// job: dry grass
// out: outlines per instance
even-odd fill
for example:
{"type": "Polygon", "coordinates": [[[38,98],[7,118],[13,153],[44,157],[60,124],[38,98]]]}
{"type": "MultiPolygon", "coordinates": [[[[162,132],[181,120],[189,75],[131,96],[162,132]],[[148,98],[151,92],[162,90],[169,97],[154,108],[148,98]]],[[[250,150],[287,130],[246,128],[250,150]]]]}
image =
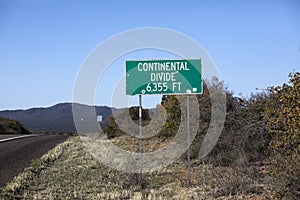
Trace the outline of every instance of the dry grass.
{"type": "MultiPolygon", "coordinates": [[[[0,199],[137,199],[233,199],[267,199],[268,193],[262,182],[258,172],[253,169],[246,169],[218,168],[193,162],[192,169],[192,185],[187,186],[186,175],[186,164],[184,160],[179,160],[171,165],[157,172],[143,174],[144,182],[143,188],[141,187],[138,174],[127,174],[112,169],[96,161],[85,149],[78,137],[73,137],[59,145],[41,158],[33,162],[32,165],[19,175],[3,189],[0,199]]],[[[128,149],[136,149],[136,142],[130,142],[116,137],[113,142],[123,147],[126,143],[128,149]]],[[[145,145],[147,150],[152,150],[164,144],[154,145],[150,144],[145,145]]]]}

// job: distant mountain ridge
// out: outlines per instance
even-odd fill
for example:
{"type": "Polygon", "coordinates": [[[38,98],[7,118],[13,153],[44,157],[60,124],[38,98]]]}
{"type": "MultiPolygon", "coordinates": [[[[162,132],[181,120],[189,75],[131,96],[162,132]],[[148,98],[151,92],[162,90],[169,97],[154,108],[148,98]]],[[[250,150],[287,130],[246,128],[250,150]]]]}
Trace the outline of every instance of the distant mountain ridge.
{"type": "MultiPolygon", "coordinates": [[[[72,103],[60,103],[53,106],[44,108],[34,108],[23,110],[8,110],[0,111],[0,116],[7,118],[16,120],[22,123],[27,130],[34,131],[57,131],[62,132],[66,131],[71,132],[76,132],[76,130],[73,119],[72,108],[72,103]]],[[[111,116],[113,111],[117,111],[118,109],[105,106],[92,106],[96,108],[95,109],[97,115],[102,115],[103,121],[107,119],[111,116]]],[[[87,105],[79,104],[80,106],[85,107],[92,107],[87,105]]]]}

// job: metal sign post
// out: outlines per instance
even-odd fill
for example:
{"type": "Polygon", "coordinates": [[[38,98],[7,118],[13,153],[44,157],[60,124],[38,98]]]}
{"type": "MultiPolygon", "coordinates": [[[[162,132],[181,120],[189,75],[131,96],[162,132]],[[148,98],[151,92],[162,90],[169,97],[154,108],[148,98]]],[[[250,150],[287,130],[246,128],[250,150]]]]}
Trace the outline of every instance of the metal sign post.
{"type": "Polygon", "coordinates": [[[190,101],[189,103],[190,98],[189,100],[189,95],[187,95],[187,127],[188,143],[188,185],[192,184],[191,183],[190,178],[190,123],[189,114],[190,116],[189,111],[189,107],[190,101]]]}
{"type": "Polygon", "coordinates": [[[142,147],[142,95],[139,95],[139,129],[140,145],[139,143],[140,151],[140,181],[142,184],[142,163],[143,165],[142,160],[142,150],[143,152],[142,147]]]}

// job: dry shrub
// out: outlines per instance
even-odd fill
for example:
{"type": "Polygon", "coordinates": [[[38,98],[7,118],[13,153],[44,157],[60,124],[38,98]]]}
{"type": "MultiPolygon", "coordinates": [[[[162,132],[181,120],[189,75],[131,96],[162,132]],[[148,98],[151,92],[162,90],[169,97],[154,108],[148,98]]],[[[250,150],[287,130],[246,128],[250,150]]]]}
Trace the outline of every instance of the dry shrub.
{"type": "Polygon", "coordinates": [[[141,189],[145,189],[148,185],[148,183],[146,179],[141,176],[141,174],[137,173],[125,173],[124,175],[123,173],[123,177],[122,188],[125,189],[129,189],[136,188],[137,190],[137,191],[141,189]]]}
{"type": "Polygon", "coordinates": [[[292,154],[292,155],[285,157],[283,157],[279,155],[277,155],[271,158],[272,162],[271,167],[269,172],[273,179],[273,189],[275,192],[275,196],[279,199],[286,199],[290,200],[295,199],[300,199],[300,158],[299,154],[292,154]]]}
{"type": "Polygon", "coordinates": [[[299,115],[300,111],[300,71],[289,74],[290,80],[288,84],[285,83],[281,86],[269,88],[271,94],[267,104],[267,109],[265,113],[264,119],[266,122],[266,127],[272,138],[269,147],[272,152],[270,159],[271,167],[269,168],[269,172],[273,179],[274,190],[278,198],[283,199],[300,199],[300,119],[299,115]]]}
{"type": "Polygon", "coordinates": [[[251,167],[247,168],[228,168],[225,170],[221,168],[221,170],[215,170],[213,176],[214,176],[216,181],[215,186],[217,188],[214,195],[215,197],[222,196],[227,196],[239,194],[260,194],[263,192],[263,188],[258,183],[259,178],[259,174],[255,168],[251,167]]]}

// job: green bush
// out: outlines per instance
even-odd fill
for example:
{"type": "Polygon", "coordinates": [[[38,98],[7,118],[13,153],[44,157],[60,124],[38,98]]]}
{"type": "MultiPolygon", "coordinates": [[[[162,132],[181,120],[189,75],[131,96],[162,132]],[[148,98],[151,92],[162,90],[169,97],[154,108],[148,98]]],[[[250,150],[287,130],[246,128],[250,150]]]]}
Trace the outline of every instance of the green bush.
{"type": "Polygon", "coordinates": [[[25,134],[29,134],[30,132],[26,129],[25,129],[21,123],[15,120],[5,118],[1,117],[0,118],[0,133],[12,133],[25,134]]]}
{"type": "MultiPolygon", "coordinates": [[[[110,138],[119,137],[126,134],[126,133],[119,128],[114,118],[114,116],[111,116],[108,121],[109,121],[107,125],[105,126],[104,131],[104,132],[107,136],[110,140],[110,138]]],[[[135,107],[130,107],[129,110],[129,114],[132,120],[137,124],[139,124],[139,107],[133,106],[135,107]]],[[[142,109],[142,124],[143,126],[148,124],[150,120],[150,113],[149,109],[142,109]]],[[[128,109],[124,109],[124,110],[120,112],[115,114],[115,117],[121,119],[125,118],[128,113],[128,109]]],[[[131,130],[129,126],[127,130],[131,130]]]]}
{"type": "Polygon", "coordinates": [[[110,117],[109,119],[109,123],[104,130],[104,132],[109,139],[116,137],[118,137],[124,135],[125,133],[120,129],[119,128],[115,121],[113,117],[110,117]]]}
{"type": "Polygon", "coordinates": [[[158,136],[164,140],[169,138],[174,137],[178,130],[180,125],[181,119],[181,113],[180,104],[178,99],[177,96],[173,95],[164,95],[162,98],[161,105],[166,111],[167,115],[167,119],[165,124],[161,132],[158,136]]]}

